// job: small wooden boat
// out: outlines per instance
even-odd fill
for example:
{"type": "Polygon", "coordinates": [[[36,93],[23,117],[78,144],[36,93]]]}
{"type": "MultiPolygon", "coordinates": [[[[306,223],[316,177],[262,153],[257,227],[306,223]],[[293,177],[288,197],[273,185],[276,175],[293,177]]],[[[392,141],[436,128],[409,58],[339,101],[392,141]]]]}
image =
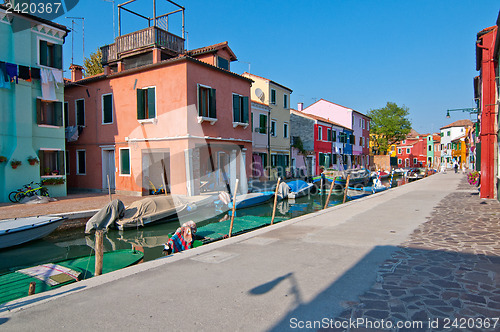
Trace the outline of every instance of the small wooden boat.
{"type": "Polygon", "coordinates": [[[0,220],[0,249],[15,246],[34,240],[39,239],[49,234],[62,224],[66,218],[55,216],[38,216],[36,217],[31,217],[0,220]]]}
{"type": "Polygon", "coordinates": [[[357,170],[350,170],[346,171],[345,175],[341,177],[336,177],[335,180],[335,184],[345,186],[346,182],[347,176],[350,175],[349,182],[350,185],[355,184],[367,184],[370,178],[371,174],[370,172],[365,169],[361,169],[357,170]]]}
{"type": "Polygon", "coordinates": [[[288,198],[293,199],[304,196],[310,193],[311,188],[313,187],[313,183],[308,183],[302,180],[296,180],[285,183],[289,186],[289,189],[288,198]]]}
{"type": "MultiPolygon", "coordinates": [[[[239,209],[251,207],[258,205],[263,204],[270,200],[274,195],[275,193],[271,191],[267,191],[263,192],[260,192],[237,195],[235,200],[236,202],[236,209],[239,209]]],[[[229,202],[227,205],[230,210],[233,206],[233,202],[229,202]]]]}
{"type": "MultiPolygon", "coordinates": [[[[87,279],[94,276],[95,260],[95,255],[90,255],[66,260],[53,263],[44,264],[7,273],[0,276],[0,288],[2,291],[0,294],[0,303],[4,303],[10,301],[27,296],[30,283],[35,282],[35,293],[40,293],[66,285],[77,281],[87,279]]],[[[143,253],[139,251],[127,249],[104,253],[103,258],[103,274],[124,268],[136,263],[144,257],[143,253]]]]}
{"type": "Polygon", "coordinates": [[[358,194],[362,193],[366,193],[370,194],[373,193],[377,193],[389,189],[389,187],[383,186],[369,186],[351,187],[350,185],[349,190],[351,190],[358,193],[358,194]]]}

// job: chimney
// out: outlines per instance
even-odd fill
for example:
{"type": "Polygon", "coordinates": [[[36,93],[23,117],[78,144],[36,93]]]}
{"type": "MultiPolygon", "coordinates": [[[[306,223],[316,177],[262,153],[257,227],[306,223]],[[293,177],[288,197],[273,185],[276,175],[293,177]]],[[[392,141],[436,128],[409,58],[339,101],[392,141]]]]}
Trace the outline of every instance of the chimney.
{"type": "Polygon", "coordinates": [[[302,111],[303,109],[303,103],[298,103],[298,111],[302,111]]]}
{"type": "Polygon", "coordinates": [[[83,67],[78,65],[73,64],[70,66],[71,74],[71,81],[74,82],[82,79],[83,77],[83,67]]]}

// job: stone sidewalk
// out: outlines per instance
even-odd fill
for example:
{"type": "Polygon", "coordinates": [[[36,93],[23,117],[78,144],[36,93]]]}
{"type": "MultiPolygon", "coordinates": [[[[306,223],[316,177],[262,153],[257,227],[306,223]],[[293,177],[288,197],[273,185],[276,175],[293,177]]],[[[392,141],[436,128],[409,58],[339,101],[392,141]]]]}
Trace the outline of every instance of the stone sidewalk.
{"type": "MultiPolygon", "coordinates": [[[[402,330],[430,330],[429,322],[433,322],[433,330],[481,330],[500,331],[500,321],[494,326],[495,320],[500,316],[500,203],[495,200],[483,200],[479,198],[477,190],[473,190],[464,177],[455,192],[450,194],[435,207],[430,219],[413,232],[409,240],[402,244],[397,252],[379,266],[377,282],[355,302],[351,304],[336,320],[347,322],[359,319],[369,322],[365,327],[374,327],[371,323],[385,320],[407,322],[423,322],[422,326],[414,325],[402,330]]],[[[337,328],[343,332],[350,328],[337,328]]],[[[386,327],[376,330],[392,330],[386,327]]]]}

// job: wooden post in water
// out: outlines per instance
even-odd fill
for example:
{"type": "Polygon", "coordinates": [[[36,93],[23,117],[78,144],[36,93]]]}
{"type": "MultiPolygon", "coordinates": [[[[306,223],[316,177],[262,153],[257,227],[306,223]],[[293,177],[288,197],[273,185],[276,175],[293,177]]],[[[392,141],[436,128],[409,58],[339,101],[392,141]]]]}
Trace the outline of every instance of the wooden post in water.
{"type": "Polygon", "coordinates": [[[96,230],[95,235],[95,271],[94,275],[97,276],[102,274],[103,264],[103,237],[104,231],[102,230],[96,230]]]}
{"type": "Polygon", "coordinates": [[[344,192],[343,203],[345,203],[348,189],[349,182],[350,178],[350,174],[349,173],[346,180],[345,189],[344,187],[344,192]]]}
{"type": "Polygon", "coordinates": [[[36,282],[30,282],[29,286],[28,295],[33,295],[35,294],[36,286],[36,282]]]}
{"type": "Polygon", "coordinates": [[[230,226],[228,237],[231,237],[232,233],[234,219],[235,215],[236,207],[236,195],[238,187],[239,181],[239,179],[236,179],[233,196],[232,203],[232,210],[230,226]]]}
{"type": "Polygon", "coordinates": [[[108,173],[107,177],[108,191],[110,202],[112,201],[112,197],[111,193],[110,182],[109,175],[108,173]]]}
{"type": "Polygon", "coordinates": [[[165,195],[166,196],[168,196],[166,188],[166,184],[165,177],[164,173],[162,173],[162,179],[165,195]]]}
{"type": "Polygon", "coordinates": [[[278,194],[279,186],[281,178],[279,176],[278,179],[275,192],[274,203],[272,217],[271,222],[270,224],[272,225],[274,221],[275,217],[275,214],[277,203],[278,194]]]}
{"type": "Polygon", "coordinates": [[[336,180],[332,180],[329,191],[326,202],[324,206],[324,209],[326,209],[329,203],[330,198],[334,184],[334,181],[336,180]]]}

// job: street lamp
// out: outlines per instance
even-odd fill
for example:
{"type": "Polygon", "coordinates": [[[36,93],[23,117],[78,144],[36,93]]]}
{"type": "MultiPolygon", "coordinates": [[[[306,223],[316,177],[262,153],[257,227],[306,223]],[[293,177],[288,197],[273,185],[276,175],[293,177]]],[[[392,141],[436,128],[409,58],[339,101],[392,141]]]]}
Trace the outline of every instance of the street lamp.
{"type": "Polygon", "coordinates": [[[471,114],[476,114],[478,113],[478,109],[476,108],[463,108],[459,109],[451,109],[447,110],[446,117],[446,118],[450,118],[450,112],[458,111],[467,112],[471,114]]]}

